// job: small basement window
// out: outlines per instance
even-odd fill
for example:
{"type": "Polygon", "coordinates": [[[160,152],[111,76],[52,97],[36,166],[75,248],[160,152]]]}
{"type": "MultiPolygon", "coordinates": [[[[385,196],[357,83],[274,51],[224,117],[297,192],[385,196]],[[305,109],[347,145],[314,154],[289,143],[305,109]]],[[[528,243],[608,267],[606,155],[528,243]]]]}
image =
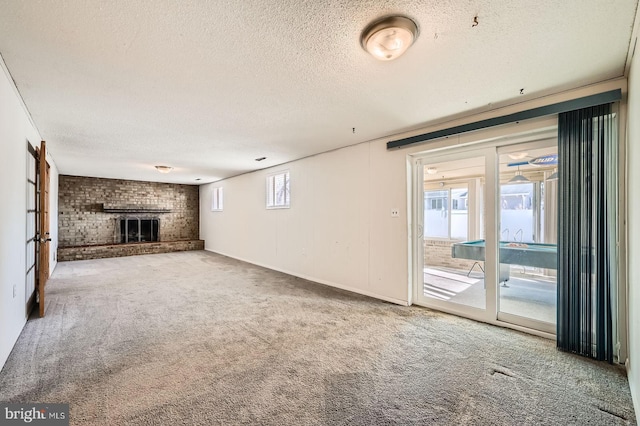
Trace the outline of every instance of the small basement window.
{"type": "Polygon", "coordinates": [[[284,171],[267,176],[266,185],[266,198],[267,202],[266,205],[267,209],[288,208],[290,207],[290,176],[289,171],[284,171]]]}
{"type": "Polygon", "coordinates": [[[222,211],[223,209],[223,188],[221,187],[217,187],[212,189],[212,202],[211,211],[222,211]]]}

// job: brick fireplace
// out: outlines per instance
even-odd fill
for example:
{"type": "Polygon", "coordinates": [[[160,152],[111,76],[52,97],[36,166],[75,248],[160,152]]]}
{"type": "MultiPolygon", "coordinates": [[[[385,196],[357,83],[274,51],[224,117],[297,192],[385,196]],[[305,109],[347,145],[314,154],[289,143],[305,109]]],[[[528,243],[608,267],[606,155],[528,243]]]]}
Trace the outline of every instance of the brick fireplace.
{"type": "Polygon", "coordinates": [[[202,250],[205,242],[199,239],[199,191],[198,186],[59,175],[59,240],[58,261],[103,258],[187,250],[202,250]]]}

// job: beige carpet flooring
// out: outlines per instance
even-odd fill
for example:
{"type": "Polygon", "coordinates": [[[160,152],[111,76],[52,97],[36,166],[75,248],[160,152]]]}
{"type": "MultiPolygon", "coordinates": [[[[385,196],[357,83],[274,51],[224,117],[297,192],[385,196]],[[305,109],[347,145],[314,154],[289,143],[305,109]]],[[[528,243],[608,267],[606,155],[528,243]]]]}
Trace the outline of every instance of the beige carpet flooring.
{"type": "Polygon", "coordinates": [[[557,351],[552,341],[420,308],[399,306],[337,290],[207,252],[178,253],[59,263],[47,288],[47,317],[29,321],[0,375],[0,401],[70,403],[72,425],[430,425],[619,425],[636,423],[624,369],[557,351]]]}

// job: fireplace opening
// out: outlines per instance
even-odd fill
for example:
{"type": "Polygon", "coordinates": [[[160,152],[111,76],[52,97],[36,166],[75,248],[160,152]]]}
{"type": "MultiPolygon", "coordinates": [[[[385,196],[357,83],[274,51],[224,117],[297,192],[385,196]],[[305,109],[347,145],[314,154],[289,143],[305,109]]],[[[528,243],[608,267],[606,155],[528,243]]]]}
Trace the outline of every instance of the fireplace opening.
{"type": "Polygon", "coordinates": [[[159,233],[159,219],[124,218],[120,219],[120,243],[149,242],[159,241],[158,237],[159,233]]]}

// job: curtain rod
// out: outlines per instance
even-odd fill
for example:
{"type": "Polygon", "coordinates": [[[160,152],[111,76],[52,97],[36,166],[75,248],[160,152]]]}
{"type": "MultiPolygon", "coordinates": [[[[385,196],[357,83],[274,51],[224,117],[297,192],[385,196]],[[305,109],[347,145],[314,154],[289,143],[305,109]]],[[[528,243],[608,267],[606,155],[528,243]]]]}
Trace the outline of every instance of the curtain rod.
{"type": "Polygon", "coordinates": [[[391,149],[398,148],[440,138],[482,129],[545,116],[552,115],[575,110],[618,101],[622,99],[622,94],[621,89],[613,90],[580,98],[557,103],[497,117],[461,125],[388,142],[387,149],[391,149]]]}

